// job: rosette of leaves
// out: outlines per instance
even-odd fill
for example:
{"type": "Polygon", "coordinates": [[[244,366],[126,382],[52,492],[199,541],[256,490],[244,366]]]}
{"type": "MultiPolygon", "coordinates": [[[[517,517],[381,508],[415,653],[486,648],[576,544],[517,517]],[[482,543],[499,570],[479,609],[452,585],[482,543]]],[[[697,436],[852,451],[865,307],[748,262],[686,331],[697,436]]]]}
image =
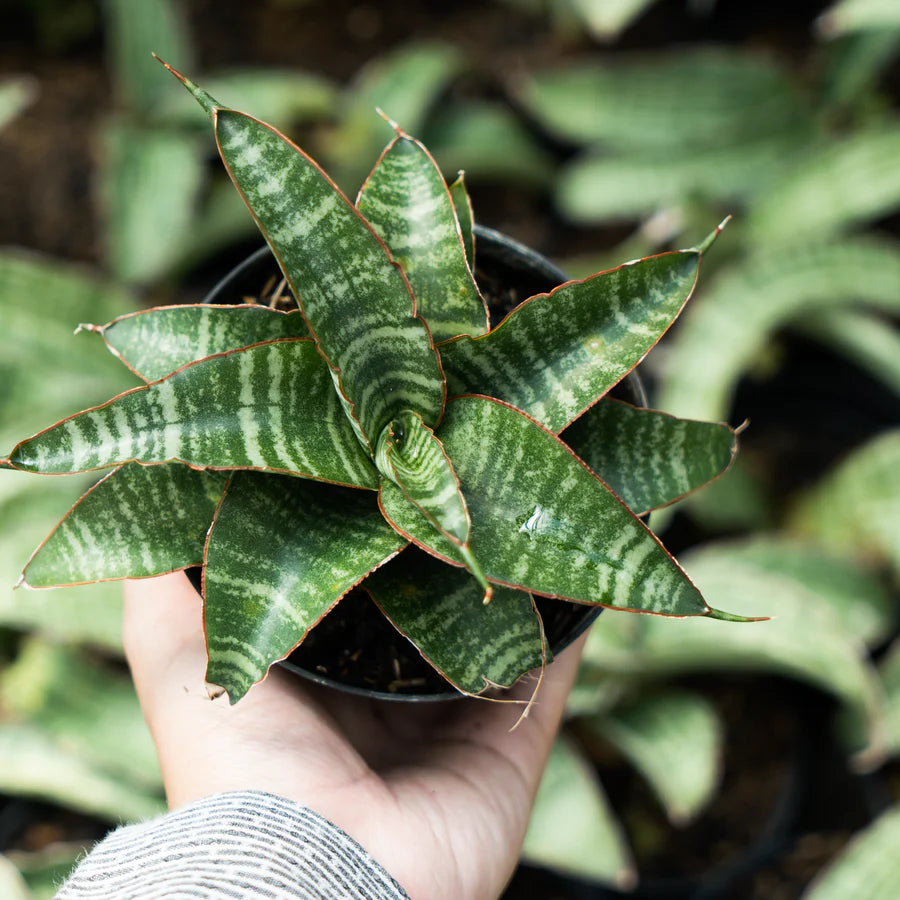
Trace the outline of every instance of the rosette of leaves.
{"type": "Polygon", "coordinates": [[[29,561],[21,581],[33,588],[129,577],[146,577],[202,564],[208,680],[236,700],[293,650],[349,590],[362,585],[393,624],[452,685],[468,694],[511,684],[549,655],[533,595],[592,605],[677,616],[730,617],[713,609],[638,516],[710,481],[729,465],[735,450],[735,433],[725,425],[685,421],[604,398],[669,328],[692,292],[705,245],[640,260],[525,300],[492,330],[473,272],[472,212],[461,180],[448,187],[425,147],[398,129],[353,204],[311,158],[272,127],[223,105],[178,74],[209,115],[224,164],[281,266],[299,308],[285,311],[261,305],[164,307],[127,315],[92,329],[146,384],[77,414],[16,445],[2,466],[47,474],[113,469],[76,503],[29,561]]]}

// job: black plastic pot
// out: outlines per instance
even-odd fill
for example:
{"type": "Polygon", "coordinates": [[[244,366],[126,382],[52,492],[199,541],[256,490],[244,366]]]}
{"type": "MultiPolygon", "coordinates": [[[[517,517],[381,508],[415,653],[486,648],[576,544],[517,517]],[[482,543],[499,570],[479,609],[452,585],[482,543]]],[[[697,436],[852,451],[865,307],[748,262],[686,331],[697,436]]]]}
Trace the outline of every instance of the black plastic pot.
{"type": "MultiPolygon", "coordinates": [[[[462,696],[445,681],[392,626],[363,591],[353,591],[323,620],[281,666],[311,680],[347,691],[384,699],[416,701],[458,698],[462,696]],[[373,684],[359,673],[376,669],[391,672],[383,684],[373,684]]],[[[523,299],[550,290],[569,279],[564,273],[545,258],[507,236],[476,225],[476,277],[489,303],[492,325],[523,299]]],[[[262,247],[236,267],[212,289],[203,302],[217,304],[241,303],[245,297],[258,295],[262,286],[279,270],[268,247],[262,247]]],[[[584,632],[600,613],[600,608],[546,599],[536,598],[552,652],[558,653],[584,632]]],[[[632,373],[615,389],[615,395],[637,405],[646,405],[646,397],[638,375],[632,373]]],[[[200,569],[187,571],[196,588],[200,590],[200,569]]]]}

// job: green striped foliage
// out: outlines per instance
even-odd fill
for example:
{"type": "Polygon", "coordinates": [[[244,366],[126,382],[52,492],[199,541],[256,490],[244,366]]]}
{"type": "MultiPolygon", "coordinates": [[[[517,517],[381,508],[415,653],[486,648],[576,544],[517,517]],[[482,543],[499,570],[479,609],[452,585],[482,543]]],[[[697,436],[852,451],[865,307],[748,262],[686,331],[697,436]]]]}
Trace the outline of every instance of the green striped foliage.
{"type": "Polygon", "coordinates": [[[410,638],[427,660],[457,688],[475,695],[493,686],[511,686],[523,673],[542,665],[542,633],[540,620],[528,593],[501,587],[496,589],[491,602],[486,605],[482,602],[483,593],[466,572],[449,567],[410,547],[395,561],[374,573],[365,582],[365,587],[396,628],[410,638]]]}
{"type": "Polygon", "coordinates": [[[380,438],[376,451],[376,465],[384,476],[399,487],[407,501],[423,515],[438,533],[456,545],[473,574],[485,590],[487,600],[491,591],[483,574],[469,547],[470,523],[467,505],[451,463],[438,439],[415,413],[405,412],[390,424],[380,438]]]}
{"type": "Polygon", "coordinates": [[[450,194],[462,238],[468,264],[470,269],[474,271],[475,261],[475,243],[473,230],[474,222],[474,215],[470,197],[466,188],[464,172],[460,172],[457,178],[449,186],[450,194]]]}
{"type": "Polygon", "coordinates": [[[597,777],[595,768],[568,738],[559,736],[551,750],[536,798],[522,852],[523,858],[534,864],[562,871],[584,879],[592,879],[612,884],[624,891],[631,890],[638,879],[626,836],[597,777]]]}
{"type": "Polygon", "coordinates": [[[621,150],[643,152],[650,148],[665,150],[744,143],[791,128],[804,114],[795,91],[780,70],[764,57],[737,53],[731,48],[703,48],[691,51],[682,48],[667,57],[639,58],[581,64],[531,75],[519,81],[519,94],[527,109],[552,133],[574,143],[598,143],[621,150]]]}
{"type": "Polygon", "coordinates": [[[24,584],[30,587],[46,587],[131,577],[146,577],[202,564],[205,538],[227,477],[221,473],[198,471],[179,464],[146,467],[130,464],[115,470],[95,485],[80,499],[35,552],[24,571],[24,584]]]}
{"type": "Polygon", "coordinates": [[[347,401],[345,408],[370,450],[384,426],[402,409],[413,409],[431,426],[438,421],[443,403],[443,384],[435,351],[424,320],[415,316],[415,303],[407,281],[367,222],[311,158],[274,129],[242,113],[222,107],[188,80],[184,82],[212,118],[222,160],[280,263],[321,350],[333,370],[336,386],[347,401]]]}
{"type": "Polygon", "coordinates": [[[431,156],[420,142],[400,133],[387,148],[361,190],[356,204],[359,210],[384,241],[394,258],[404,269],[417,302],[417,312],[425,318],[436,342],[462,334],[479,335],[486,332],[488,324],[487,311],[466,260],[466,255],[451,196],[440,172],[431,156]]]}
{"type": "MultiPolygon", "coordinates": [[[[453,463],[468,504],[472,523],[470,542],[472,553],[483,563],[486,576],[496,583],[578,602],[675,615],[705,615],[710,611],[697,590],[645,526],[582,464],[560,440],[515,409],[488,398],[463,397],[450,402],[439,435],[453,463]]],[[[400,489],[385,483],[379,492],[384,512],[397,528],[425,549],[449,561],[462,561],[456,545],[439,536],[419,512],[406,502],[400,489]]]]}
{"type": "Polygon", "coordinates": [[[725,271],[710,284],[702,299],[690,310],[674,338],[666,364],[660,407],[679,416],[716,419],[725,416],[735,382],[776,328],[809,311],[833,307],[869,306],[895,314],[900,308],[900,248],[889,242],[866,237],[756,254],[725,271]]]}
{"type": "Polygon", "coordinates": [[[737,437],[728,425],[679,419],[654,410],[638,409],[625,403],[607,398],[595,405],[561,434],[562,438],[635,513],[643,513],[670,504],[721,475],[730,465],[737,450],[737,437]]]}
{"type": "Polygon", "coordinates": [[[206,551],[204,620],[209,654],[207,681],[225,688],[233,704],[263,676],[273,662],[288,655],[338,600],[372,570],[386,561],[406,544],[382,519],[371,494],[255,473],[236,473],[217,512],[206,551]]]}
{"type": "Polygon", "coordinates": [[[554,432],[559,432],[625,376],[666,332],[690,296],[697,277],[701,254],[697,249],[650,257],[580,281],[569,282],[547,294],[537,295],[521,304],[487,335],[479,338],[461,337],[440,345],[441,360],[448,382],[448,394],[479,393],[499,398],[523,410],[554,432]]]}
{"type": "Polygon", "coordinates": [[[360,446],[331,386],[328,370],[309,339],[266,343],[196,362],[157,382],[125,392],[104,405],[72,417],[18,445],[9,459],[14,468],[60,474],[109,467],[131,461],[152,464],[179,461],[196,467],[268,469],[359,487],[376,487],[376,472],[360,446]]]}
{"type": "Polygon", "coordinates": [[[855,836],[837,858],[816,877],[802,896],[802,900],[840,900],[851,897],[861,900],[893,900],[900,889],[900,860],[896,851],[900,837],[900,805],[894,803],[877,820],[855,836]]]}
{"type": "MultiPolygon", "coordinates": [[[[212,120],[223,162],[279,263],[299,309],[286,313],[262,305],[162,307],[84,327],[101,335],[112,353],[147,383],[61,421],[17,445],[0,468],[59,474],[117,467],[78,502],[33,557],[24,578],[31,587],[156,574],[202,562],[208,682],[224,689],[234,703],[298,645],[347,592],[361,585],[450,685],[470,695],[514,683],[549,655],[532,595],[663,615],[739,619],[709,607],[697,589],[635,513],[667,504],[718,475],[733,459],[735,434],[728,426],[687,421],[603,399],[667,331],[693,291],[702,256],[722,227],[696,248],[641,259],[527,299],[489,333],[485,303],[474,280],[473,216],[462,175],[449,189],[425,147],[398,129],[353,206],[312,159],[267,124],[228,107],[179,75],[212,120]],[[412,541],[419,545],[388,565],[380,568],[412,541]]],[[[421,114],[426,93],[401,79],[392,86],[421,114]]],[[[222,235],[234,228],[230,210],[208,226],[222,235]]],[[[419,71],[413,54],[395,72],[419,71]]],[[[30,319],[29,338],[39,342],[44,331],[30,319]]],[[[228,210],[211,195],[209,209],[228,210]]]]}
{"type": "Polygon", "coordinates": [[[613,710],[609,714],[592,717],[587,724],[590,730],[600,735],[619,749],[639,770],[664,806],[672,824],[684,826],[693,820],[712,798],[721,776],[724,735],[723,724],[714,706],[701,694],[678,689],[668,689],[640,697],[613,710]]]}
{"type": "Polygon", "coordinates": [[[231,306],[184,305],[156,308],[118,317],[104,326],[90,329],[101,333],[111,352],[147,382],[158,380],[188,363],[231,350],[278,339],[309,337],[309,332],[299,310],[283,312],[263,306],[247,305],[231,306]]]}
{"type": "Polygon", "coordinates": [[[816,241],[893,212],[900,201],[900,174],[896,162],[900,149],[900,126],[862,131],[846,139],[827,144],[797,160],[754,203],[747,221],[755,244],[769,248],[780,248],[816,241]]]}

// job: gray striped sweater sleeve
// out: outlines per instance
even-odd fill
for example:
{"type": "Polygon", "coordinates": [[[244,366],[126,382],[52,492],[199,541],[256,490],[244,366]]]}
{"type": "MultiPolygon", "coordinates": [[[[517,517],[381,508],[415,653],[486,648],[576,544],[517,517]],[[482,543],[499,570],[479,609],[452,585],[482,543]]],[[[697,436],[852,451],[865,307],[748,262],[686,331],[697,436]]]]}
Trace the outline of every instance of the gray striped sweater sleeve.
{"type": "Polygon", "coordinates": [[[318,814],[287,799],[258,791],[215,794],[145,823],[123,827],[109,834],[79,865],[55,897],[59,900],[223,900],[395,900],[408,900],[408,896],[394,880],[356,841],[318,814]]]}

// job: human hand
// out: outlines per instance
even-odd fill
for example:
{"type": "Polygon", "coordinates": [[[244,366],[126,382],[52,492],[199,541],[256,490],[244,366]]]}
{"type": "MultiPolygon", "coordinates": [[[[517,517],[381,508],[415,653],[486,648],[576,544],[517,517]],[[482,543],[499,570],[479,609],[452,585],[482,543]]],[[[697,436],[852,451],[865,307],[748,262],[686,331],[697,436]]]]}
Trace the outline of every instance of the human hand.
{"type": "MultiPolygon", "coordinates": [[[[531,713],[516,731],[511,732],[522,706],[471,699],[430,704],[375,701],[309,683],[276,667],[235,706],[224,697],[210,701],[204,683],[206,660],[200,598],[182,572],[125,584],[124,644],[141,704],[156,744],[169,803],[174,808],[213,793],[240,790],[260,790],[287,797],[323,815],[357,840],[404,888],[413,900],[496,900],[516,865],[535,793],[574,678],[583,641],[578,641],[549,667],[531,713]]],[[[507,696],[527,701],[534,683],[518,685],[507,696]]]]}

